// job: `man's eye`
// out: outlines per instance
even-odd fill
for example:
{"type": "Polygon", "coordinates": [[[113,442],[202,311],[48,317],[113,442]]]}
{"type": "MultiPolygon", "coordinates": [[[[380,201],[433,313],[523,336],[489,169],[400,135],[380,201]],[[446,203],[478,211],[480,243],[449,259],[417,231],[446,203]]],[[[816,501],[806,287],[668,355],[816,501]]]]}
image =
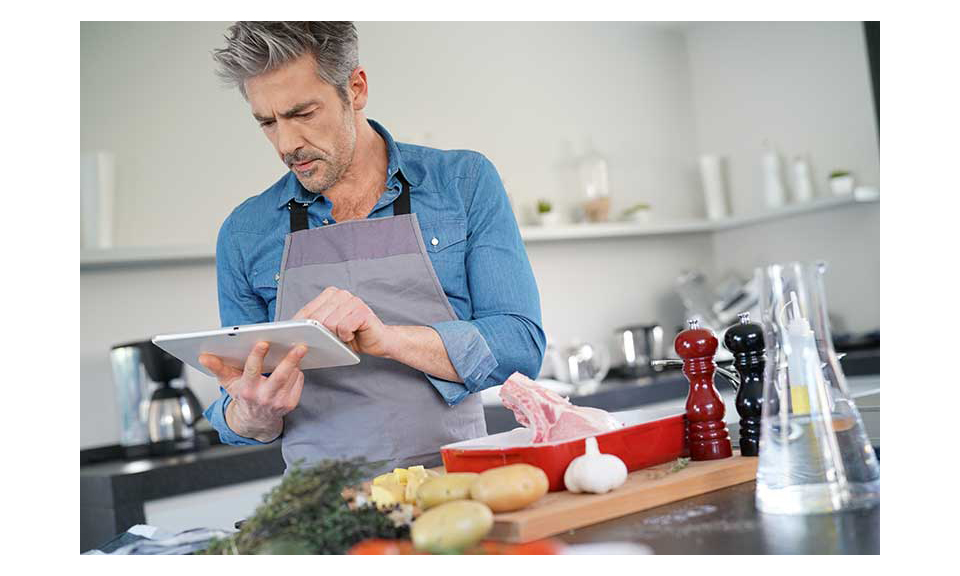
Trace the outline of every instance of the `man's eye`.
{"type": "Polygon", "coordinates": [[[308,118],[312,116],[313,114],[313,112],[306,112],[308,113],[304,113],[296,115],[296,117],[301,118],[308,118]]]}
{"type": "Polygon", "coordinates": [[[266,127],[270,126],[275,122],[271,120],[267,120],[269,121],[264,121],[260,122],[260,127],[266,127]]]}

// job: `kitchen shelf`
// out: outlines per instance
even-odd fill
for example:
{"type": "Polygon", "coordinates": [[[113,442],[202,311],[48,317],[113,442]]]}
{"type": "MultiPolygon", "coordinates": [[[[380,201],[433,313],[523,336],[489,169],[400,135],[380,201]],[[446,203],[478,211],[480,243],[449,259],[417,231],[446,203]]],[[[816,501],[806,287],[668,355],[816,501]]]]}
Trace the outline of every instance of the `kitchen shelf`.
{"type": "Polygon", "coordinates": [[[657,236],[675,234],[710,233],[744,227],[755,224],[779,220],[784,218],[846,206],[879,202],[879,196],[859,197],[850,196],[825,198],[801,204],[788,205],[781,208],[758,214],[714,220],[667,221],[663,222],[615,222],[591,224],[587,223],[563,225],[521,227],[521,233],[525,242],[556,241],[582,239],[596,239],[631,236],[657,236]]]}
{"type": "Polygon", "coordinates": [[[90,250],[80,250],[80,271],[139,266],[177,265],[183,264],[213,262],[215,251],[212,246],[200,245],[168,245],[170,246],[130,247],[90,250]]]}
{"type": "MultiPolygon", "coordinates": [[[[701,220],[653,222],[618,222],[545,226],[521,226],[521,234],[525,243],[536,243],[585,239],[594,239],[710,233],[734,229],[800,215],[852,205],[879,203],[879,196],[865,197],[828,197],[803,204],[790,205],[760,214],[729,218],[715,221],[701,220]]],[[[215,254],[212,246],[198,245],[172,246],[130,247],[95,250],[80,250],[80,272],[118,268],[172,265],[212,262],[215,254]]]]}

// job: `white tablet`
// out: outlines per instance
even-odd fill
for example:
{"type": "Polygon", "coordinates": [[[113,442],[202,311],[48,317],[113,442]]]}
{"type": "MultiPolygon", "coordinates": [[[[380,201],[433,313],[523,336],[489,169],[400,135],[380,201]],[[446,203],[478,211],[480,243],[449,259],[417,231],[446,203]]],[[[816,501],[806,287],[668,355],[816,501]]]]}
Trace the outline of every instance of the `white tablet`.
{"type": "Polygon", "coordinates": [[[154,344],[182,361],[206,374],[213,376],[198,360],[201,354],[208,353],[220,357],[227,365],[242,369],[250,353],[257,342],[264,341],[270,344],[263,366],[263,373],[272,372],[292,348],[299,344],[305,344],[309,349],[299,365],[301,369],[315,369],[359,364],[360,358],[335,335],[316,320],[305,319],[237,326],[199,332],[155,336],[152,340],[154,344]]]}

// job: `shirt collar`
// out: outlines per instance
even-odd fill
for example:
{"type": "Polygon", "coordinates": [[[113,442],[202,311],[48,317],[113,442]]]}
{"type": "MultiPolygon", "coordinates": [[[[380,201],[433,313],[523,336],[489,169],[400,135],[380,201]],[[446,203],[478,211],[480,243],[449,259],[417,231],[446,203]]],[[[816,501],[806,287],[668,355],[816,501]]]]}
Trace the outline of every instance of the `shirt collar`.
{"type": "MultiPolygon", "coordinates": [[[[389,132],[379,123],[371,119],[367,119],[369,124],[384,140],[387,146],[388,160],[386,179],[387,191],[381,198],[377,205],[389,203],[395,199],[401,189],[401,182],[397,175],[398,171],[407,179],[411,187],[419,185],[422,179],[422,173],[411,163],[409,158],[404,159],[399,147],[389,132]]],[[[321,198],[322,194],[312,193],[305,189],[291,170],[286,177],[286,183],[280,190],[277,208],[284,208],[292,198],[299,203],[308,205],[321,198]]]]}

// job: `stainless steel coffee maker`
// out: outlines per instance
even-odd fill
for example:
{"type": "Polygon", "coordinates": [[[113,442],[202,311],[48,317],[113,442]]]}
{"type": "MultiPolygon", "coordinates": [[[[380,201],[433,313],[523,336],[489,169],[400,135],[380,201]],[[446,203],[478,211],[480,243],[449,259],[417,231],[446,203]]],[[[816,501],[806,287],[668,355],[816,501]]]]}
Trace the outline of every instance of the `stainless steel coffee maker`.
{"type": "Polygon", "coordinates": [[[148,340],[115,345],[110,352],[121,424],[121,444],[129,456],[148,454],[166,454],[192,450],[197,447],[196,425],[202,418],[202,410],[199,402],[183,378],[183,363],[148,340]]]}

